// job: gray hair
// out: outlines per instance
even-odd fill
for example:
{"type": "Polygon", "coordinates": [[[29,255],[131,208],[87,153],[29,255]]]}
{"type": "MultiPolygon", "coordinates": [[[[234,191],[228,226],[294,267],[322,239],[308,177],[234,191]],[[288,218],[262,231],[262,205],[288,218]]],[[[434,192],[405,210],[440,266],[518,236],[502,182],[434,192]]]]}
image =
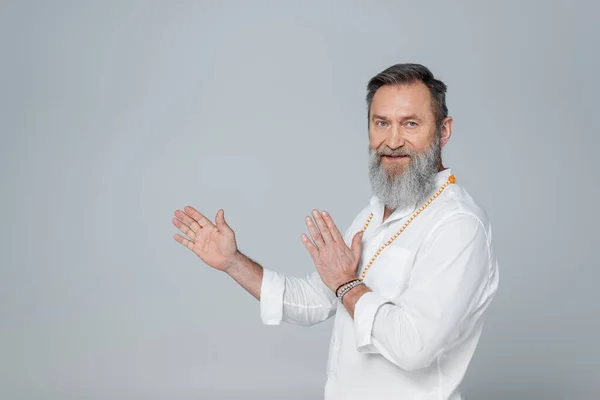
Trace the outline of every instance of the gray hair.
{"type": "Polygon", "coordinates": [[[366,97],[368,117],[369,118],[372,99],[378,89],[385,85],[400,85],[411,84],[417,82],[421,82],[428,87],[432,100],[432,109],[438,130],[440,129],[443,121],[448,114],[445,98],[447,87],[442,81],[435,79],[431,71],[423,65],[410,63],[392,65],[369,80],[367,87],[367,95],[366,97]]]}
{"type": "Polygon", "coordinates": [[[432,194],[441,156],[440,135],[434,135],[434,139],[430,147],[424,152],[418,152],[407,147],[403,147],[394,151],[383,148],[379,150],[369,150],[369,173],[370,183],[374,194],[387,206],[392,209],[403,208],[424,202],[432,194]],[[402,174],[388,173],[380,158],[382,154],[407,155],[411,157],[410,162],[402,174]]]}

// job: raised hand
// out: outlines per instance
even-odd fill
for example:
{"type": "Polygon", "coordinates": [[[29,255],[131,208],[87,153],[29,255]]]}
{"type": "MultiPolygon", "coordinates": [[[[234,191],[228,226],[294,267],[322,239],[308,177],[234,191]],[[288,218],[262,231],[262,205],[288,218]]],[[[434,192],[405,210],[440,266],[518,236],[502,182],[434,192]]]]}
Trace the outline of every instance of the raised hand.
{"type": "Polygon", "coordinates": [[[213,268],[226,272],[228,267],[230,267],[234,258],[238,251],[234,232],[224,219],[224,211],[220,208],[215,217],[216,226],[207,218],[197,210],[190,206],[185,206],[184,211],[178,210],[175,211],[176,218],[171,219],[173,223],[187,238],[175,233],[174,239],[190,250],[206,263],[213,268]]]}
{"type": "Polygon", "coordinates": [[[353,236],[350,249],[346,244],[342,235],[329,214],[324,211],[321,213],[317,210],[313,210],[314,223],[312,217],[306,217],[305,221],[312,237],[314,245],[305,234],[302,234],[302,239],[304,244],[311,256],[318,272],[323,282],[332,290],[336,290],[339,285],[353,279],[357,279],[357,271],[360,260],[362,241],[362,230],[353,236]]]}

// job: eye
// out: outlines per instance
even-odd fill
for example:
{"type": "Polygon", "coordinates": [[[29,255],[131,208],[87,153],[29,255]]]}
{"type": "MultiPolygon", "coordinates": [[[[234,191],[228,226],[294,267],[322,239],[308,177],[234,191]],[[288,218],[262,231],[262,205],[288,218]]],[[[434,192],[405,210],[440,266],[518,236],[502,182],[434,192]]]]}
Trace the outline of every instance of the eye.
{"type": "Polygon", "coordinates": [[[383,127],[387,126],[387,121],[384,121],[380,120],[375,122],[375,124],[378,126],[383,127]]]}
{"type": "Polygon", "coordinates": [[[419,125],[415,122],[413,121],[409,121],[406,123],[408,127],[413,128],[419,125]]]}

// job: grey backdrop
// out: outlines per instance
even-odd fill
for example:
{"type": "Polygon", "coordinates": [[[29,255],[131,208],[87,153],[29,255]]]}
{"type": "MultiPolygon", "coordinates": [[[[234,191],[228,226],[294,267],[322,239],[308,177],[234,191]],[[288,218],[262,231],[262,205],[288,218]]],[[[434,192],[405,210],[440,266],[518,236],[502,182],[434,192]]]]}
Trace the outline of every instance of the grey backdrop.
{"type": "Polygon", "coordinates": [[[500,289],[464,385],[467,399],[597,399],[600,392],[598,218],[599,181],[596,170],[598,144],[598,6],[591,1],[397,2],[180,2],[2,2],[0,6],[1,75],[0,102],[0,399],[313,399],[322,398],[331,321],[311,328],[261,325],[258,302],[226,276],[214,271],[174,240],[173,211],[190,203],[212,218],[221,206],[236,233],[241,250],[265,266],[299,276],[315,270],[299,236],[306,231],[303,218],[313,208],[328,209],[343,230],[371,197],[367,171],[367,137],[364,95],[368,78],[397,62],[422,62],[449,86],[448,105],[456,126],[444,154],[445,163],[490,215],[500,267],[500,289]]]}

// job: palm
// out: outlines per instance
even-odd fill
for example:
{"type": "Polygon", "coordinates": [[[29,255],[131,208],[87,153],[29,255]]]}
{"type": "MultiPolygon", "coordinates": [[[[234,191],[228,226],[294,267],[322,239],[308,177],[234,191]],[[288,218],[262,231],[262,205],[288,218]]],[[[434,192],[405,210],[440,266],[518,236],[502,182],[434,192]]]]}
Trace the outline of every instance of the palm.
{"type": "Polygon", "coordinates": [[[192,251],[206,263],[211,266],[223,264],[227,259],[229,257],[234,254],[237,248],[235,238],[228,235],[228,232],[220,232],[216,226],[214,227],[207,227],[200,230],[199,234],[196,235],[196,239],[193,244],[192,251]]]}
{"type": "Polygon", "coordinates": [[[215,218],[217,224],[215,225],[207,218],[195,209],[187,205],[183,211],[177,209],[174,214],[179,218],[173,218],[172,223],[182,231],[187,237],[175,234],[174,238],[194,253],[207,264],[212,267],[219,270],[225,270],[230,260],[237,253],[237,245],[234,232],[224,220],[223,212],[220,209],[215,218]]]}

